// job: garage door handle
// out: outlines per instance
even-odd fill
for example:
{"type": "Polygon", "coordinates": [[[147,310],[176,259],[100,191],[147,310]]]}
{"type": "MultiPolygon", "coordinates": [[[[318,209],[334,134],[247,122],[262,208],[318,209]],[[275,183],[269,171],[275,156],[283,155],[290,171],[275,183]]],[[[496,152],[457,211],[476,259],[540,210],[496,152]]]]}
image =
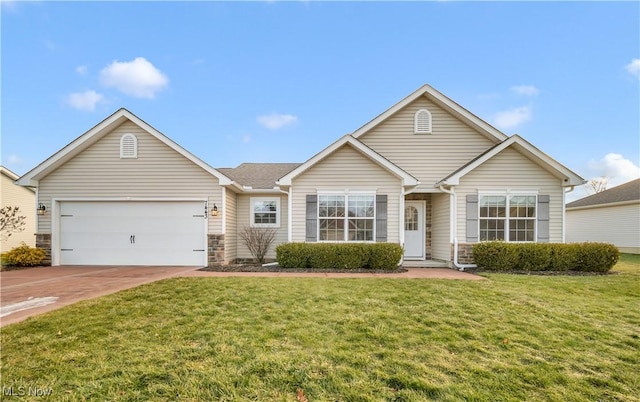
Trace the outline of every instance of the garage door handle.
{"type": "Polygon", "coordinates": [[[131,235],[130,238],[130,242],[131,244],[135,244],[135,235],[131,235]]]}

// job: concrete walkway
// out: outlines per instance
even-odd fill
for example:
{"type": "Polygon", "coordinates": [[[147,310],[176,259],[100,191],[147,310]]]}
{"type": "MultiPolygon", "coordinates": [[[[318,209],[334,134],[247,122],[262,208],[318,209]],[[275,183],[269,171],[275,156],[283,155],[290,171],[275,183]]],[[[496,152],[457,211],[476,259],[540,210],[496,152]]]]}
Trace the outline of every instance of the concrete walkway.
{"type": "Polygon", "coordinates": [[[450,269],[420,268],[409,268],[407,272],[394,274],[342,273],[286,273],[214,272],[199,271],[194,267],[152,267],[112,266],[108,267],[68,266],[57,266],[0,272],[0,327],[83,300],[94,298],[159,280],[172,277],[282,277],[360,278],[455,279],[478,280],[485,279],[479,276],[450,269]]]}

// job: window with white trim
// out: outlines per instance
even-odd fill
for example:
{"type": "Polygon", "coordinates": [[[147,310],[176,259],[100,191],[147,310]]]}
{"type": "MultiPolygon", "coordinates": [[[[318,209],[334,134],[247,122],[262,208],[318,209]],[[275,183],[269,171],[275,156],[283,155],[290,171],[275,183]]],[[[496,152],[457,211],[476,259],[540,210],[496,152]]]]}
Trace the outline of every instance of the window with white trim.
{"type": "Polygon", "coordinates": [[[511,242],[534,242],[536,238],[536,217],[537,195],[484,195],[479,197],[479,237],[480,241],[490,241],[499,240],[511,242]]]}
{"type": "Polygon", "coordinates": [[[120,140],[120,158],[137,158],[138,147],[137,138],[132,134],[127,133],[122,136],[120,140]]]}
{"type": "Polygon", "coordinates": [[[432,133],[432,116],[429,110],[425,109],[420,109],[415,113],[414,118],[414,133],[419,134],[427,134],[432,133]]]}
{"type": "Polygon", "coordinates": [[[280,197],[250,197],[251,213],[251,218],[250,226],[255,227],[280,227],[280,197]]]}
{"type": "Polygon", "coordinates": [[[329,194],[325,195],[318,195],[318,241],[336,241],[371,242],[375,241],[375,195],[365,194],[350,194],[338,195],[329,194]]]}

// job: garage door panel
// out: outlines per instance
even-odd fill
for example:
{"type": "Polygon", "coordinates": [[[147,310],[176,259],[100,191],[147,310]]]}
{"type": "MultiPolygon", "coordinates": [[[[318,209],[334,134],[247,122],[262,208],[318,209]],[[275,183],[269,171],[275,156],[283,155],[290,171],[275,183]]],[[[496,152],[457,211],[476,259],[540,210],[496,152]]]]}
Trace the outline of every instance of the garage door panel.
{"type": "Polygon", "coordinates": [[[60,206],[60,263],[64,265],[188,265],[203,266],[206,261],[206,223],[204,202],[173,202],[62,202],[60,206]]]}

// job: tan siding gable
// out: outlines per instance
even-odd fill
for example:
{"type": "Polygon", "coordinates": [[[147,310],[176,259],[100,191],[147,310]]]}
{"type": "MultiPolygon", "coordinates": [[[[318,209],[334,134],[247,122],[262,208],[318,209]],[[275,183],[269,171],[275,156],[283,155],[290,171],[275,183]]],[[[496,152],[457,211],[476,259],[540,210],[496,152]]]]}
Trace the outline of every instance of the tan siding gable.
{"type": "MultiPolygon", "coordinates": [[[[179,198],[183,197],[208,198],[211,205],[215,203],[221,205],[221,188],[218,184],[218,179],[175,151],[165,144],[133,123],[127,122],[119,126],[40,181],[39,193],[40,201],[45,203],[50,208],[51,199],[62,197],[151,197],[179,198]],[[120,158],[120,139],[124,133],[130,133],[136,136],[138,141],[138,158],[120,158]]],[[[221,233],[221,219],[209,219],[209,233],[221,233]]],[[[49,213],[39,222],[39,231],[45,233],[51,231],[49,213]]]]}
{"type": "Polygon", "coordinates": [[[367,190],[374,191],[378,194],[388,194],[388,242],[399,242],[398,236],[399,218],[398,214],[401,189],[400,179],[391,174],[386,170],[355,150],[349,145],[345,145],[320,162],[313,166],[293,180],[293,233],[292,231],[293,241],[305,241],[305,222],[306,194],[316,194],[320,191],[358,191],[367,190]]]}
{"type": "Polygon", "coordinates": [[[0,239],[0,252],[4,252],[18,246],[23,242],[30,246],[35,246],[35,196],[34,192],[27,188],[16,185],[13,179],[2,173],[0,186],[0,208],[8,206],[15,206],[19,207],[19,215],[25,216],[25,223],[24,230],[19,232],[14,232],[7,238],[0,239]]]}
{"type": "Polygon", "coordinates": [[[420,97],[359,138],[364,143],[418,179],[422,183],[418,189],[424,191],[433,191],[433,184],[440,180],[495,144],[490,140],[426,98],[420,97]],[[432,134],[414,134],[414,117],[416,112],[423,108],[428,109],[432,115],[432,134]]]}
{"type": "Polygon", "coordinates": [[[563,191],[561,180],[554,176],[546,170],[513,149],[508,148],[503,151],[462,178],[459,185],[455,189],[457,196],[457,228],[459,241],[464,242],[466,235],[466,194],[476,194],[480,191],[498,191],[515,190],[519,191],[528,190],[536,191],[541,195],[550,195],[550,242],[562,242],[562,217],[563,191]]]}

